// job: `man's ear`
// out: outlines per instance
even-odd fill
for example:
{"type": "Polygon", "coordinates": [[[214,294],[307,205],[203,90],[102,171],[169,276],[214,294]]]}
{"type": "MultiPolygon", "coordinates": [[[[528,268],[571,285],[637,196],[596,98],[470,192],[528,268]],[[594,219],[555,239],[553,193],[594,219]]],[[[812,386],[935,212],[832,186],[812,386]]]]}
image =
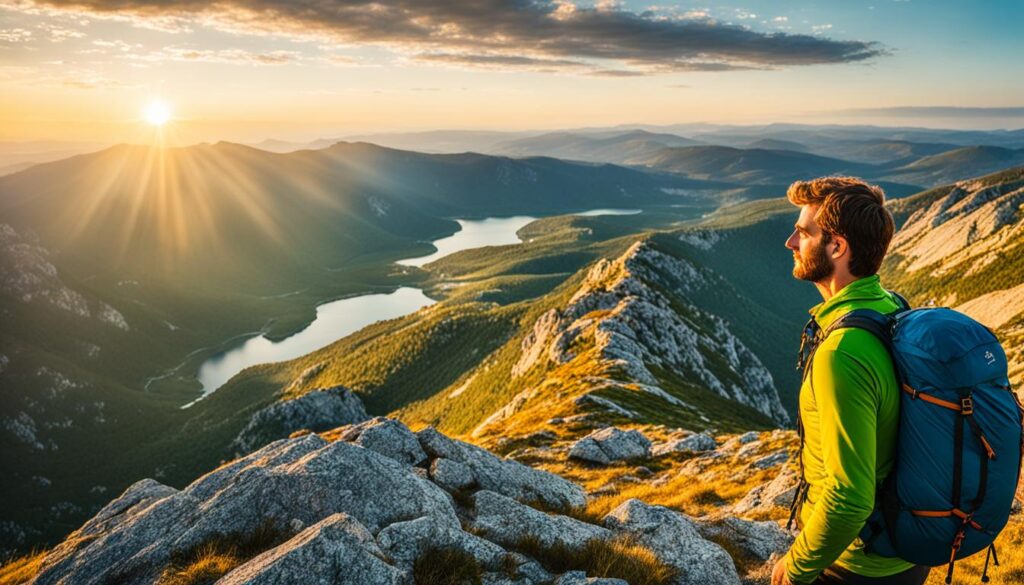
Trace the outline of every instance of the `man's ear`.
{"type": "Polygon", "coordinates": [[[843,236],[833,235],[831,246],[831,257],[834,259],[838,259],[845,255],[849,249],[848,241],[843,236]]]}

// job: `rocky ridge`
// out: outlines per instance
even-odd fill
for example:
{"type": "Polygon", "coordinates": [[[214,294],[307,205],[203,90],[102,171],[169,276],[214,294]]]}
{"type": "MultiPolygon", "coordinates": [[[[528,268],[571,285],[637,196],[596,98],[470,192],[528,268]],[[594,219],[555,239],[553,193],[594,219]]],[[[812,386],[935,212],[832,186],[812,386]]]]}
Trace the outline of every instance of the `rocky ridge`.
{"type": "MultiPolygon", "coordinates": [[[[789,421],[771,375],[756,356],[730,330],[726,320],[702,310],[686,300],[686,292],[713,285],[708,274],[688,261],[661,252],[645,241],[638,241],[616,260],[598,260],[565,307],[551,309],[538,318],[522,342],[520,356],[512,368],[513,379],[523,378],[540,369],[559,369],[573,378],[560,386],[580,388],[572,394],[578,405],[590,404],[627,418],[638,418],[629,406],[617,403],[607,392],[616,389],[637,392],[691,412],[694,416],[709,420],[700,406],[665,390],[652,368],[671,370],[688,383],[707,388],[721,397],[743,404],[780,423],[789,421]]],[[[542,385],[527,388],[479,425],[473,436],[483,436],[495,423],[507,422],[535,404],[550,410],[551,396],[542,385]]]]}
{"type": "Polygon", "coordinates": [[[559,583],[625,583],[575,569],[560,574],[524,553],[529,542],[569,551],[626,538],[649,551],[670,574],[670,584],[740,584],[740,574],[731,556],[718,544],[725,533],[742,535],[741,542],[765,560],[788,546],[788,537],[776,524],[736,520],[728,524],[701,522],[671,509],[630,498],[600,519],[582,521],[578,512],[588,503],[582,487],[559,476],[496,456],[481,448],[448,437],[429,427],[415,433],[395,419],[376,418],[327,433],[332,442],[313,434],[275,441],[194,481],[181,491],[146,479],[129,488],[44,557],[32,584],[159,583],[175,560],[220,538],[238,539],[269,526],[278,536],[274,545],[241,562],[216,582],[221,584],[286,583],[328,578],[334,583],[412,584],[418,561],[439,550],[455,551],[480,569],[480,582],[488,585],[559,583]]]}

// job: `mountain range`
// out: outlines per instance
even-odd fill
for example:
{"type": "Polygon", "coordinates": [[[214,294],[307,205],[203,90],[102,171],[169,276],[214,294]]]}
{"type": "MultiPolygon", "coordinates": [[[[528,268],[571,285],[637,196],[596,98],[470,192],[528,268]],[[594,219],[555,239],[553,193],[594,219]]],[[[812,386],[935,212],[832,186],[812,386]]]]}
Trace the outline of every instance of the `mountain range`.
{"type": "MultiPolygon", "coordinates": [[[[879,145],[896,157],[887,162],[852,162],[789,149],[680,145],[647,150],[664,136],[636,132],[631,136],[595,136],[592,141],[637,145],[635,166],[476,154],[429,155],[352,142],[282,154],[227,143],[169,150],[124,146],[41,165],[1,178],[0,279],[0,373],[5,389],[0,456],[13,473],[1,489],[0,534],[8,551],[57,541],[137,479],[148,477],[181,488],[218,465],[300,429],[324,431],[343,423],[317,405],[324,388],[346,387],[370,416],[386,415],[417,431],[428,427],[580,481],[588,491],[600,489],[588,468],[550,460],[545,448],[559,454],[601,427],[635,429],[666,442],[684,432],[719,437],[789,425],[795,408],[794,340],[817,293],[790,277],[791,257],[782,245],[797,211],[780,196],[787,181],[836,171],[915,180],[886,184],[900,229],[882,271],[883,283],[920,303],[950,304],[980,319],[1007,341],[1015,377],[1024,372],[1019,346],[1024,332],[1019,253],[1024,168],[1018,167],[921,190],[912,186],[973,169],[1021,164],[1013,148],[879,145]],[[414,284],[439,302],[403,317],[377,323],[298,359],[247,368],[195,407],[180,409],[196,392],[195,367],[241,334],[262,331],[278,339],[304,327],[315,304],[345,295],[392,290],[414,284]],[[418,268],[395,267],[394,260],[430,251],[427,241],[455,231],[454,219],[515,214],[546,216],[520,230],[521,244],[464,250],[418,268]],[[558,215],[598,207],[644,209],[637,215],[597,216],[558,215]]],[[[597,153],[590,137],[564,136],[550,146],[597,153]]],[[[670,459],[651,464],[667,473],[684,461],[670,459]]],[[[759,456],[784,448],[776,436],[759,456]]]]}

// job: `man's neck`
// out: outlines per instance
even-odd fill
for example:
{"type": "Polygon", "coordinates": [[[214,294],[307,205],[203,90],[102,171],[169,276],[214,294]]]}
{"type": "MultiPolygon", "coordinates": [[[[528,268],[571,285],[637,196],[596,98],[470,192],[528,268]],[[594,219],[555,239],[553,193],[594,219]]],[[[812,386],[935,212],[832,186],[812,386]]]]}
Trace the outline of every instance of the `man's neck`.
{"type": "Polygon", "coordinates": [[[846,286],[858,278],[848,274],[838,275],[833,273],[833,276],[824,281],[814,283],[819,292],[822,296],[824,301],[827,301],[840,292],[846,286]]]}

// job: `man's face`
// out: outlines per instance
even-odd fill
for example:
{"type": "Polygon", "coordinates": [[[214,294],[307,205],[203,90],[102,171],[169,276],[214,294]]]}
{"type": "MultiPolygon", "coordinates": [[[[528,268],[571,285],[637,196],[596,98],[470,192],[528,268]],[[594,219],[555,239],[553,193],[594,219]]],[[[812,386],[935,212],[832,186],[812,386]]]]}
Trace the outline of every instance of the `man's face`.
{"type": "Polygon", "coordinates": [[[827,235],[821,231],[814,218],[819,208],[819,205],[803,205],[794,230],[785,245],[793,252],[794,260],[793,276],[798,279],[813,282],[821,282],[831,277],[835,269],[835,265],[829,254],[827,247],[830,241],[827,235]]]}

